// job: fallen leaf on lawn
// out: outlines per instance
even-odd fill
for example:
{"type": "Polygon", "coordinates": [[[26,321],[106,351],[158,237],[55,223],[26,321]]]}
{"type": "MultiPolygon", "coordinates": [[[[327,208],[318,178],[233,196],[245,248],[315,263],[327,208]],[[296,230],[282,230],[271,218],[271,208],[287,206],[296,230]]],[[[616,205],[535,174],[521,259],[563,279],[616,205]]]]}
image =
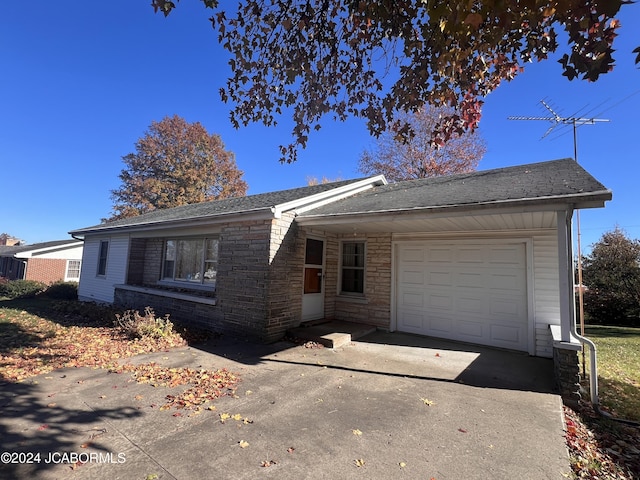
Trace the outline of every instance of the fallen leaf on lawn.
{"type": "Polygon", "coordinates": [[[242,440],[238,442],[238,443],[241,448],[247,448],[249,445],[249,443],[243,440],[242,440]]]}
{"type": "Polygon", "coordinates": [[[352,433],[357,436],[361,436],[363,432],[358,429],[354,429],[353,431],[352,429],[352,433]]]}
{"type": "Polygon", "coordinates": [[[355,463],[356,467],[363,467],[365,465],[365,461],[362,459],[358,459],[354,461],[356,462],[355,463]]]}

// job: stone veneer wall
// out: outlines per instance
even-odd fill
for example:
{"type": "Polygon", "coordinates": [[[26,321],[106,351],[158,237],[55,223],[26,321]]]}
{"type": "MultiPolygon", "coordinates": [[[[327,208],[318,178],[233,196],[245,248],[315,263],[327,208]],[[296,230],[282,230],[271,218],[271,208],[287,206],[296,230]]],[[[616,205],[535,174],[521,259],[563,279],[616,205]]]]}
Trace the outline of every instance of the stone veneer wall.
{"type": "Polygon", "coordinates": [[[375,325],[383,329],[390,329],[391,309],[391,292],[392,270],[391,264],[392,250],[390,233],[383,233],[379,234],[369,234],[364,237],[342,237],[328,239],[327,256],[327,274],[334,279],[327,289],[328,302],[333,304],[335,319],[375,325]],[[341,239],[347,241],[352,240],[365,240],[366,244],[365,277],[365,291],[363,297],[354,297],[338,294],[338,288],[340,244],[341,239]]]}
{"type": "Polygon", "coordinates": [[[305,242],[297,226],[294,222],[295,216],[290,213],[284,213],[281,218],[272,220],[270,239],[268,289],[266,303],[266,324],[265,341],[274,341],[283,337],[288,329],[299,325],[301,317],[303,282],[304,248],[305,242]]]}
{"type": "Polygon", "coordinates": [[[564,402],[570,406],[576,406],[581,399],[582,388],[580,384],[579,352],[574,349],[569,349],[554,347],[553,351],[554,369],[556,381],[561,396],[564,402]]]}

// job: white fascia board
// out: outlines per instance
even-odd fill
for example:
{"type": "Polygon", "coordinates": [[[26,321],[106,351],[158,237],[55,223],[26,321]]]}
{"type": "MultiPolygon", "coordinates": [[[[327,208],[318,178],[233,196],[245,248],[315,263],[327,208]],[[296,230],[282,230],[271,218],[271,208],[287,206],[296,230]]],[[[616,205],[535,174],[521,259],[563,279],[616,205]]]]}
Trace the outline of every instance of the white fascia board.
{"type": "Polygon", "coordinates": [[[77,241],[72,243],[66,244],[61,244],[53,246],[46,247],[34,249],[16,253],[13,257],[23,259],[30,258],[35,255],[52,251],[61,250],[65,250],[71,248],[75,248],[78,246],[82,245],[83,241],[77,241]]]}
{"type": "Polygon", "coordinates": [[[381,185],[389,184],[383,174],[372,177],[306,197],[274,206],[271,210],[276,218],[280,218],[283,212],[294,210],[299,213],[313,209],[353,195],[362,191],[381,185]]]}

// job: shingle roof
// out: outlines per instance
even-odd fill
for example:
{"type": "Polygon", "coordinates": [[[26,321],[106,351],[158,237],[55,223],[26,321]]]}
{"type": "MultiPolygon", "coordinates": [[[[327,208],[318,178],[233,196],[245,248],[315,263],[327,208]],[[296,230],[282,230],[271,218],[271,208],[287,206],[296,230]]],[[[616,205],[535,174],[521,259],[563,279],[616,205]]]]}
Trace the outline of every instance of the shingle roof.
{"type": "Polygon", "coordinates": [[[0,246],[0,256],[10,256],[15,254],[24,252],[29,251],[39,250],[48,248],[52,248],[69,244],[69,245],[78,243],[78,240],[72,239],[67,239],[63,240],[59,240],[44,242],[33,244],[22,245],[6,246],[0,246]]]}
{"type": "Polygon", "coordinates": [[[375,188],[301,214],[301,218],[350,214],[372,214],[386,212],[457,206],[471,206],[492,203],[528,200],[532,202],[590,193],[603,195],[607,201],[612,193],[572,159],[557,160],[456,175],[406,181],[374,187],[375,188]]]}
{"type": "Polygon", "coordinates": [[[267,211],[275,206],[300,199],[356,182],[362,179],[355,179],[302,187],[291,189],[200,203],[165,209],[157,210],[138,216],[104,223],[90,227],[83,228],[72,231],[71,234],[81,235],[86,232],[92,231],[126,227],[135,227],[175,221],[185,221],[206,218],[211,218],[223,215],[248,213],[253,212],[267,211]]]}

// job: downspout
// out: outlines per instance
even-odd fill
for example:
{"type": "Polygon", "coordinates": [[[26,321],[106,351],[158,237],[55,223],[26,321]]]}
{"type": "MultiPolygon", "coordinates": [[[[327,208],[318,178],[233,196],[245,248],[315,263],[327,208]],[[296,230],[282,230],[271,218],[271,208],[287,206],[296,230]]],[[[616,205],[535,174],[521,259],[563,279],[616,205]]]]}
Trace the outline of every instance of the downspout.
{"type": "MultiPolygon", "coordinates": [[[[575,311],[575,301],[571,301],[572,314],[570,315],[571,321],[570,334],[581,343],[583,347],[587,346],[589,348],[590,368],[590,397],[593,408],[599,415],[608,419],[627,424],[636,426],[640,425],[640,423],[631,420],[615,418],[609,413],[600,409],[598,390],[597,361],[597,355],[595,343],[589,339],[577,333],[577,329],[575,311]]],[[[573,250],[572,223],[573,208],[566,216],[566,224],[568,239],[569,241],[567,246],[571,255],[573,250]]],[[[574,292],[575,288],[574,268],[570,268],[568,272],[571,278],[570,284],[574,284],[574,292]]],[[[582,288],[582,278],[579,279],[580,288],[582,288]]],[[[572,254],[570,258],[574,258],[572,254]]]]}
{"type": "MultiPolygon", "coordinates": [[[[570,303],[571,308],[570,323],[570,333],[572,337],[576,339],[581,343],[583,348],[588,347],[590,354],[589,356],[590,360],[590,396],[591,402],[595,409],[600,413],[599,404],[597,372],[597,356],[595,343],[577,333],[575,309],[575,301],[573,297],[570,303]]],[[[575,292],[575,277],[574,275],[575,269],[573,257],[573,234],[572,230],[573,208],[567,212],[566,219],[567,243],[568,255],[571,260],[569,271],[567,272],[570,277],[569,285],[573,285],[572,292],[575,292]]]]}

